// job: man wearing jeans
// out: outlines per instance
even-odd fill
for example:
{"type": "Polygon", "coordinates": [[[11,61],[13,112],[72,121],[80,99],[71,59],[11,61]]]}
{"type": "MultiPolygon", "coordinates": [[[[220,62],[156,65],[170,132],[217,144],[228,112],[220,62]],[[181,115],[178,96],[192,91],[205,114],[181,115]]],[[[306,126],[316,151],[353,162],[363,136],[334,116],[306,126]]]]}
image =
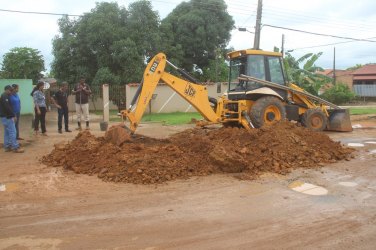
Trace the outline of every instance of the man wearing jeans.
{"type": "Polygon", "coordinates": [[[0,100],[0,115],[2,123],[4,127],[4,148],[6,152],[12,151],[16,153],[23,153],[24,151],[25,150],[21,149],[19,143],[17,142],[16,135],[16,130],[15,123],[16,119],[15,114],[12,109],[10,102],[10,96],[12,93],[12,86],[8,85],[4,88],[5,92],[1,95],[0,100]]]}
{"type": "Polygon", "coordinates": [[[76,95],[75,102],[76,112],[77,116],[78,130],[81,130],[81,118],[83,115],[83,118],[86,123],[86,128],[88,131],[89,127],[89,97],[91,93],[91,89],[90,88],[85,82],[85,78],[81,77],[79,82],[72,91],[72,93],[76,95]]]}
{"type": "Polygon", "coordinates": [[[19,85],[17,84],[12,84],[12,93],[10,96],[10,101],[13,112],[15,113],[16,119],[15,125],[16,129],[16,136],[17,140],[22,140],[24,139],[20,137],[19,129],[19,125],[21,109],[21,103],[20,98],[18,94],[19,90],[19,85]]]}
{"type": "Polygon", "coordinates": [[[52,101],[56,106],[58,110],[58,132],[62,134],[62,121],[64,116],[65,133],[66,132],[71,132],[71,130],[69,130],[69,123],[68,116],[69,112],[68,107],[68,96],[67,94],[68,84],[67,82],[63,82],[60,88],[54,95],[51,99],[52,101]]]}

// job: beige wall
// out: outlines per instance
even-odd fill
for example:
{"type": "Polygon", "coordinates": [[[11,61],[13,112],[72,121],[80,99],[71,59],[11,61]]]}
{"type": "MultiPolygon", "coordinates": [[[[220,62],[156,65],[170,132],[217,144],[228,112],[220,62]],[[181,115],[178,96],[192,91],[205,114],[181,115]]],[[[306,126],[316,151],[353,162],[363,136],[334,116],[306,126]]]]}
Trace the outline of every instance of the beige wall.
{"type": "MultiPolygon", "coordinates": [[[[156,89],[154,93],[157,97],[153,100],[151,100],[151,113],[163,113],[178,112],[176,111],[183,112],[197,112],[197,110],[191,106],[188,102],[181,97],[169,87],[165,84],[159,84],[156,89]]],[[[217,84],[210,83],[206,85],[208,92],[209,96],[215,98],[221,96],[223,92],[227,91],[227,83],[221,83],[221,93],[217,93],[217,84]]],[[[139,85],[137,84],[128,84],[126,90],[126,105],[128,108],[131,102],[136,91],[139,85]]],[[[146,113],[150,112],[149,105],[145,111],[146,113]]]]}
{"type": "MultiPolygon", "coordinates": [[[[151,100],[151,107],[152,113],[159,113],[182,112],[197,112],[190,104],[181,97],[165,84],[159,84],[156,89],[154,93],[156,96],[155,100],[151,100]]],[[[206,85],[210,97],[217,97],[222,96],[223,92],[227,91],[227,83],[221,83],[221,93],[217,94],[217,84],[210,83],[206,85]]],[[[131,101],[139,85],[140,84],[128,84],[126,88],[126,107],[129,107],[131,101]]],[[[103,110],[103,103],[102,98],[97,98],[94,103],[89,99],[89,107],[91,111],[95,110],[103,110]]],[[[68,106],[70,111],[75,111],[75,96],[71,94],[68,98],[68,106]]],[[[118,110],[117,106],[110,102],[110,110],[118,110]]],[[[146,113],[150,112],[149,105],[145,111],[146,113]]]]}

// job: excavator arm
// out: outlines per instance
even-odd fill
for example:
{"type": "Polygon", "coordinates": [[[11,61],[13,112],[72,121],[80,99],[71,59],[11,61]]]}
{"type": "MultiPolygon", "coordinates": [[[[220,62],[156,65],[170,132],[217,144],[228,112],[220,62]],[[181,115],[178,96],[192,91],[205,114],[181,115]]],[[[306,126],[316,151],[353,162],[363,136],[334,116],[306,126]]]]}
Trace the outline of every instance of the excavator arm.
{"type": "MultiPolygon", "coordinates": [[[[135,95],[129,108],[120,112],[124,120],[128,119],[130,123],[129,128],[132,134],[134,133],[156,88],[157,84],[161,81],[166,84],[187,101],[209,122],[217,123],[221,120],[219,115],[215,113],[209,102],[208,92],[205,86],[177,77],[165,71],[166,64],[170,65],[180,72],[185,72],[168,62],[164,53],[159,53],[149,62],[144,72],[143,79],[135,95]]],[[[187,78],[194,81],[188,74],[187,78]]]]}

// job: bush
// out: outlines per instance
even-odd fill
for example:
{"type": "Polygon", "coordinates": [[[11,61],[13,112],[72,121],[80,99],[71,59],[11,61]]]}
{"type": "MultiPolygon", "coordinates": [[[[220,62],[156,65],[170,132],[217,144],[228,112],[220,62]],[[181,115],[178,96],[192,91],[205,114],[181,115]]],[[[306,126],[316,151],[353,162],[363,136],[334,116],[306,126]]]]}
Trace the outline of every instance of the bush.
{"type": "Polygon", "coordinates": [[[351,91],[347,85],[340,83],[338,83],[325,91],[321,96],[324,99],[335,104],[341,104],[346,103],[351,101],[355,98],[355,94],[351,91]]]}

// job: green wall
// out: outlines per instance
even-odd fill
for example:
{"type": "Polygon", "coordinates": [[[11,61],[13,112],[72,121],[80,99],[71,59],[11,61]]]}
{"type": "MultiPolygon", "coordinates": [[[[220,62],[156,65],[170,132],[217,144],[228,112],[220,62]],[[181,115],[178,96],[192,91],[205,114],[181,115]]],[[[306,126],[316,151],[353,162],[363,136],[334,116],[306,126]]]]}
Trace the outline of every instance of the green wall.
{"type": "Polygon", "coordinates": [[[33,100],[30,94],[33,88],[32,81],[31,79],[0,79],[0,93],[4,93],[4,87],[7,85],[18,84],[19,86],[19,94],[21,102],[21,114],[32,114],[34,113],[33,106],[33,100]]]}

